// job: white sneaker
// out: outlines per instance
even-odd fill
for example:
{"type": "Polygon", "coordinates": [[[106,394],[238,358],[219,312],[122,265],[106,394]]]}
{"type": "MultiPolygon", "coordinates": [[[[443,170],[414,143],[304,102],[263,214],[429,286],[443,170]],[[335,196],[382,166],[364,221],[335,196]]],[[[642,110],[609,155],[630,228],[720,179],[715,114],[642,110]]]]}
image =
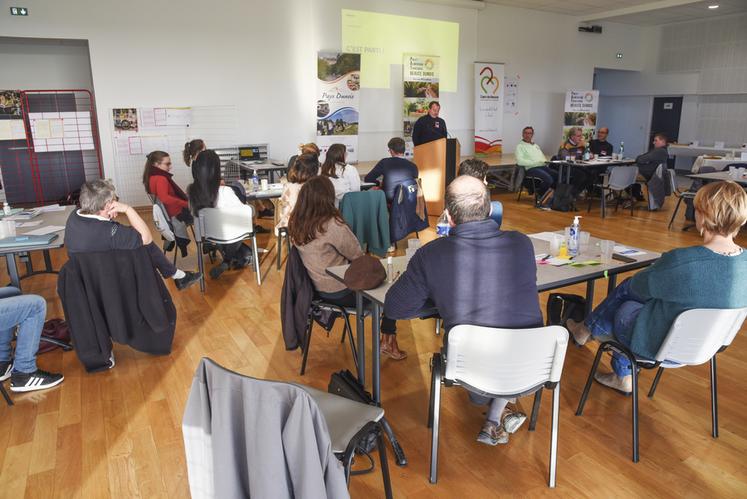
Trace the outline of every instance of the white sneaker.
{"type": "Polygon", "coordinates": [[[601,384],[610,388],[622,394],[627,396],[631,395],[633,390],[632,383],[632,375],[622,377],[618,376],[614,373],[600,374],[602,373],[597,372],[594,377],[595,380],[601,384]]]}

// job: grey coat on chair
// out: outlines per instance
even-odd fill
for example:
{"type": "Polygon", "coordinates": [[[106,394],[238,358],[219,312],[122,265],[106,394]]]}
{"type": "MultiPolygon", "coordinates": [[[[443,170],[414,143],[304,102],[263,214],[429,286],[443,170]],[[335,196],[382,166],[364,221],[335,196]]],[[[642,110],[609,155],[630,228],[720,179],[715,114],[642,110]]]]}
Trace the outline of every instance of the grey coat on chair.
{"type": "Polygon", "coordinates": [[[328,429],[323,416],[311,395],[299,387],[285,383],[253,379],[222,368],[209,359],[202,358],[195,374],[184,414],[182,426],[185,444],[190,491],[193,499],[210,498],[230,499],[237,498],[349,498],[343,467],[333,453],[328,429]]]}

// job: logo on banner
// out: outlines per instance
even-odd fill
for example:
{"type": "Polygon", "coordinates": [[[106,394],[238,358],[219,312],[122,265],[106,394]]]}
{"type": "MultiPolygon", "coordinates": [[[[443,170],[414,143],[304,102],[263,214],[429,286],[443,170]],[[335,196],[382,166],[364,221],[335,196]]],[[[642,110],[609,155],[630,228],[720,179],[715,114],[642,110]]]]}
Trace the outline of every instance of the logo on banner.
{"type": "Polygon", "coordinates": [[[480,72],[481,77],[480,84],[481,88],[484,94],[490,94],[489,89],[492,85],[492,94],[494,95],[498,92],[500,83],[498,79],[494,74],[492,70],[489,66],[485,66],[480,72]],[[489,73],[489,76],[483,74],[485,73],[489,73]]]}

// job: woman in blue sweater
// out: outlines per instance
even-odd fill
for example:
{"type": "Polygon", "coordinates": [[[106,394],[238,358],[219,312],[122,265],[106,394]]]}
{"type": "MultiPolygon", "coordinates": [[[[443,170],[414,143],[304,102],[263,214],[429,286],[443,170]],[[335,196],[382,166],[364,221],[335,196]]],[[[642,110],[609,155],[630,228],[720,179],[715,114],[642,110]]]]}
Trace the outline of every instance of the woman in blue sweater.
{"type": "MultiPolygon", "coordinates": [[[[611,334],[639,357],[654,359],[667,334],[671,325],[680,313],[693,308],[712,308],[725,309],[747,307],[747,254],[733,239],[747,220],[747,195],[737,183],[729,181],[708,184],[699,190],[694,200],[696,227],[703,238],[703,245],[678,249],[664,253],[655,264],[623,282],[582,322],[568,321],[567,326],[577,344],[583,345],[592,337],[611,334]]],[[[627,359],[618,354],[613,354],[612,366],[615,373],[597,374],[594,378],[602,384],[626,394],[632,392],[631,366],[627,359]]]]}

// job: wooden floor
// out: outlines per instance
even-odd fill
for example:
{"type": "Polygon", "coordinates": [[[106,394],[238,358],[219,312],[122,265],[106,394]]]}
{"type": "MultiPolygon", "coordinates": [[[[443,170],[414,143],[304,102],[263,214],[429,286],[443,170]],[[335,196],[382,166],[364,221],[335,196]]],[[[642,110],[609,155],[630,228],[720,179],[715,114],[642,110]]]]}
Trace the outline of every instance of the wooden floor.
{"type": "MultiPolygon", "coordinates": [[[[402,469],[390,463],[395,496],[412,498],[525,496],[584,497],[746,497],[747,489],[747,398],[741,385],[747,371],[747,339],[742,334],[719,359],[720,439],[710,438],[708,366],[667,371],[654,401],[641,396],[641,461],[634,465],[630,459],[630,399],[594,385],[583,418],[573,415],[596,346],[568,349],[561,391],[558,478],[556,491],[546,486],[549,449],[550,396],[545,397],[536,432],[519,431],[507,445],[493,448],[474,442],[484,417],[480,408],[469,405],[466,393],[457,388],[443,390],[440,479],[437,485],[428,484],[429,432],[426,425],[430,357],[442,340],[434,335],[434,321],[400,322],[398,340],[410,356],[403,362],[384,360],[382,368],[383,406],[406,452],[410,464],[402,469]]],[[[200,357],[207,356],[233,370],[261,378],[298,381],[325,390],[332,371],[352,366],[349,349],[339,343],[341,320],[328,338],[317,328],[305,377],[299,377],[300,351],[286,352],[280,335],[279,298],[283,274],[274,269],[274,239],[265,244],[273,250],[262,264],[264,283],[258,288],[251,270],[227,273],[217,281],[210,281],[204,296],[196,286],[180,293],[168,282],[178,310],[178,327],[171,356],[155,358],[117,345],[115,370],[87,375],[73,353],[52,352],[39,357],[41,368],[65,373],[65,383],[49,391],[14,396],[15,407],[0,406],[0,498],[189,497],[180,423],[193,373],[200,357]]],[[[699,243],[697,234],[681,232],[683,213],[672,232],[666,226],[673,203],[670,199],[664,212],[619,212],[601,221],[597,207],[582,219],[582,227],[597,236],[658,251],[699,243]]],[[[527,197],[518,204],[512,194],[500,194],[505,208],[504,227],[529,233],[557,229],[572,222],[571,214],[536,211],[527,197]]],[[[24,292],[41,294],[48,299],[48,318],[63,316],[52,275],[23,280],[24,292]]],[[[380,472],[351,478],[352,497],[382,497],[380,472]]],[[[654,373],[645,371],[641,377],[642,391],[649,388],[654,373]]],[[[597,300],[604,297],[606,283],[597,284],[597,300]]],[[[54,258],[57,267],[65,260],[62,250],[54,258]]],[[[520,403],[528,413],[532,400],[524,398],[520,403]]],[[[435,236],[432,230],[421,236],[429,240],[435,236]]],[[[583,294],[582,287],[568,289],[583,294]]],[[[547,293],[541,295],[543,309],[547,293]]]]}

